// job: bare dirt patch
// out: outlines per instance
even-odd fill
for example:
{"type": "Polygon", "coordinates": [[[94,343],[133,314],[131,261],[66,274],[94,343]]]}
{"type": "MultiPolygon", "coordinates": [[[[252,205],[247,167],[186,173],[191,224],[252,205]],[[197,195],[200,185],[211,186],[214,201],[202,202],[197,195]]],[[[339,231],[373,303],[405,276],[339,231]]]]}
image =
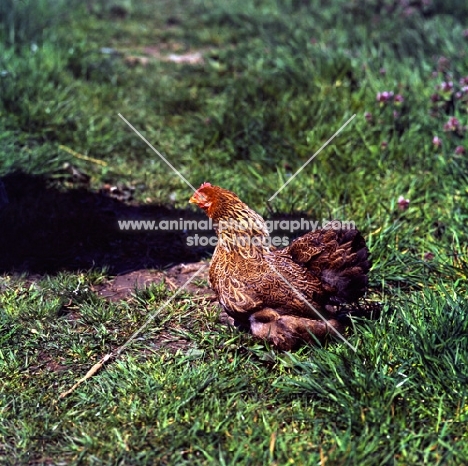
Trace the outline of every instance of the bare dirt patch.
{"type": "Polygon", "coordinates": [[[161,44],[137,48],[139,49],[134,53],[129,53],[123,50],[118,51],[123,54],[125,63],[130,66],[134,66],[138,65],[145,66],[152,61],[158,61],[171,62],[179,64],[196,65],[201,65],[205,63],[204,56],[212,50],[210,49],[186,50],[183,44],[174,43],[172,44],[161,44]]]}
{"type": "Polygon", "coordinates": [[[97,292],[97,295],[113,302],[129,299],[137,289],[143,289],[153,284],[157,284],[164,281],[164,275],[162,272],[146,270],[137,270],[125,274],[119,275],[105,283],[93,287],[93,291],[97,292]]]}
{"type": "Polygon", "coordinates": [[[144,289],[154,284],[164,283],[170,288],[175,291],[183,287],[188,292],[197,296],[204,297],[211,301],[216,301],[216,294],[209,288],[208,275],[208,262],[201,261],[187,264],[183,263],[172,267],[165,271],[158,271],[143,269],[121,274],[102,284],[93,287],[93,290],[100,296],[113,302],[130,299],[137,289],[144,289]],[[185,284],[197,273],[197,277],[187,285],[185,284]]]}

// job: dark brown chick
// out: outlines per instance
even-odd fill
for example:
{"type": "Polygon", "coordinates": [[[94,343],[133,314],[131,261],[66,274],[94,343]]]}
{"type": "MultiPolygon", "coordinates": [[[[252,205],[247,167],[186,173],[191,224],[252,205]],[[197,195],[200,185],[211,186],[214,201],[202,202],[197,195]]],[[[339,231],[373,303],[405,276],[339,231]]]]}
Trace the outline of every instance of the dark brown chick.
{"type": "Polygon", "coordinates": [[[269,233],[263,218],[244,203],[233,192],[204,182],[188,202],[198,204],[215,223],[218,241],[210,267],[210,282],[226,312],[239,324],[250,329],[252,334],[270,341],[281,350],[289,350],[298,346],[301,342],[313,340],[312,334],[321,340],[334,329],[341,331],[342,326],[332,313],[326,311],[328,305],[351,303],[357,301],[366,292],[369,267],[368,252],[364,239],[356,229],[346,230],[323,229],[310,232],[292,242],[289,246],[279,251],[269,245],[269,233]]]}

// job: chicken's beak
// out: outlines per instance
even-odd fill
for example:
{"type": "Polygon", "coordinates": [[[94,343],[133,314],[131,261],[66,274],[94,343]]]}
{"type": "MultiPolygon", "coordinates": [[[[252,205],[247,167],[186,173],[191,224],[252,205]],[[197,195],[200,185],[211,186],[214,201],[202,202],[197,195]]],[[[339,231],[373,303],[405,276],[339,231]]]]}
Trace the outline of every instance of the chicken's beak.
{"type": "Polygon", "coordinates": [[[195,193],[189,200],[189,203],[194,204],[198,204],[199,202],[199,198],[198,200],[195,193]]]}
{"type": "Polygon", "coordinates": [[[205,203],[207,202],[206,196],[202,193],[198,191],[196,191],[189,200],[189,203],[196,204],[200,206],[205,203]]]}

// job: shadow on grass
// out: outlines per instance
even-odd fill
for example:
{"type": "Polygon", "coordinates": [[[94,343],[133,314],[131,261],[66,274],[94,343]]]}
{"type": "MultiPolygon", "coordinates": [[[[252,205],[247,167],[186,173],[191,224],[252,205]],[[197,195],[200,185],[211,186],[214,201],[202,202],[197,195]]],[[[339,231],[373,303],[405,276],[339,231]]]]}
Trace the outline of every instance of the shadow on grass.
{"type": "Polygon", "coordinates": [[[159,205],[139,205],[121,202],[106,195],[83,188],[68,189],[44,177],[17,172],[2,178],[10,202],[0,209],[0,273],[53,274],[62,270],[85,270],[93,267],[106,268],[114,275],[141,269],[160,268],[184,262],[195,262],[208,255],[207,249],[187,247],[183,231],[123,231],[119,229],[118,220],[151,220],[204,219],[203,213],[199,216],[190,210],[174,209],[159,205]]]}

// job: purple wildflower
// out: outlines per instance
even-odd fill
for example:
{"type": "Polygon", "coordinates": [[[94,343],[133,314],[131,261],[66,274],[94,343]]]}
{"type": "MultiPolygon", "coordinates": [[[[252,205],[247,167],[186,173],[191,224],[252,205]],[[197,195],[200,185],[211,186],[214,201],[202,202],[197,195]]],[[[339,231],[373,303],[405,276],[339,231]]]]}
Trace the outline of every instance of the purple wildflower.
{"type": "Polygon", "coordinates": [[[444,81],[443,83],[442,81],[440,88],[442,91],[443,92],[451,92],[453,89],[453,82],[451,81],[444,81]]]}
{"type": "Polygon", "coordinates": [[[392,98],[393,100],[394,93],[390,91],[384,91],[382,92],[378,92],[376,98],[377,101],[383,103],[390,101],[392,98]]]}
{"type": "Polygon", "coordinates": [[[400,195],[398,199],[398,208],[403,211],[408,209],[409,207],[410,201],[409,199],[405,199],[404,196],[400,195]]]}
{"type": "Polygon", "coordinates": [[[454,117],[450,117],[448,121],[443,127],[444,131],[457,131],[459,128],[460,130],[460,123],[458,119],[454,117]]]}

